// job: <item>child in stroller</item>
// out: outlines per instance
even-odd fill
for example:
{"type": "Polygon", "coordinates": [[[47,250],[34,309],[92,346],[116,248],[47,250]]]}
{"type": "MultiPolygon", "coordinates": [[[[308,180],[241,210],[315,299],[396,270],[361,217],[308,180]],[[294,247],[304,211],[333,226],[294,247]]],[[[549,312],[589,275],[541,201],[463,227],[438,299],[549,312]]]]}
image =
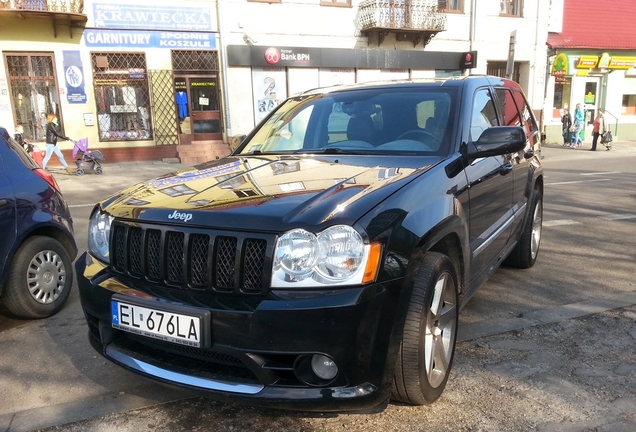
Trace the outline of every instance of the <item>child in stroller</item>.
{"type": "Polygon", "coordinates": [[[82,138],[74,142],[74,147],[72,153],[74,159],[77,166],[76,175],[81,176],[87,171],[94,171],[96,175],[101,175],[103,172],[101,164],[104,160],[103,154],[98,150],[92,151],[88,150],[88,138],[82,138]],[[84,162],[89,163],[86,169],[84,167],[84,162]]]}

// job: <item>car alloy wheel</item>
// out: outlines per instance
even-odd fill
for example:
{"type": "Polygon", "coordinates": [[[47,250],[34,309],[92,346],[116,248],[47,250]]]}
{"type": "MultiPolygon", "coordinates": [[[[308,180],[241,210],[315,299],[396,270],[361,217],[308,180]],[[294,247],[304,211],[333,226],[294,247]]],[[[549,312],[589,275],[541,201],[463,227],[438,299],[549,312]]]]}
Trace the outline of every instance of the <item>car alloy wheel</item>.
{"type": "Polygon", "coordinates": [[[431,404],[440,396],[446,385],[451,369],[457,335],[458,321],[458,312],[457,277],[453,264],[447,256],[440,253],[429,252],[425,255],[412,289],[401,342],[396,362],[392,392],[393,399],[413,405],[431,404]]]}
{"type": "Polygon", "coordinates": [[[10,312],[17,316],[25,318],[43,318],[54,314],[60,310],[68,297],[72,286],[73,276],[70,258],[65,248],[55,239],[44,236],[36,236],[28,239],[21,245],[13,258],[2,297],[5,305],[10,312]]]}

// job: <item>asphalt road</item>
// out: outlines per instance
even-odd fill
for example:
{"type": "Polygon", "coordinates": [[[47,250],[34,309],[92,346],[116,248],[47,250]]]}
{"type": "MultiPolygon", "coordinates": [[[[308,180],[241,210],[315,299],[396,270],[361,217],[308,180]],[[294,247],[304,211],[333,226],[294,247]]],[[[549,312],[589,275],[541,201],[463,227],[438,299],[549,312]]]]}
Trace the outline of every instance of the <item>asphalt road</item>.
{"type": "MultiPolygon", "coordinates": [[[[636,245],[636,143],[615,143],[612,152],[567,149],[555,146],[545,146],[542,153],[546,176],[543,238],[537,266],[525,271],[501,268],[460,313],[460,330],[454,366],[445,394],[429,407],[411,407],[392,403],[385,412],[373,415],[324,415],[261,409],[198,398],[187,392],[164,387],[112,365],[92,350],[86,339],[86,329],[76,289],[65,307],[58,315],[41,321],[20,321],[0,316],[0,431],[171,431],[175,430],[262,431],[294,430],[301,431],[431,430],[446,431],[635,431],[636,423],[636,245]]],[[[88,215],[93,203],[126,185],[186,166],[175,164],[105,164],[103,176],[68,177],[59,170],[58,180],[73,213],[78,246],[85,247],[88,215]]]]}

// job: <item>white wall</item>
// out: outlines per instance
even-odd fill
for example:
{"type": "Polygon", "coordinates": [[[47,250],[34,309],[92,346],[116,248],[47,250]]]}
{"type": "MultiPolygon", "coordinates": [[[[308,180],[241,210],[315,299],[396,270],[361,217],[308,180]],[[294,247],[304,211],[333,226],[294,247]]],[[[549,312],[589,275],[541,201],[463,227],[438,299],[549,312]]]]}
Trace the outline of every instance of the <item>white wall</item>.
{"type": "MultiPolygon", "coordinates": [[[[499,17],[499,1],[474,0],[476,8],[475,40],[471,42],[471,0],[464,0],[464,13],[447,13],[445,30],[434,36],[425,48],[421,43],[414,47],[412,42],[397,42],[391,33],[379,47],[376,40],[368,43],[367,38],[360,35],[356,18],[360,1],[352,0],[352,8],[320,6],[319,0],[284,0],[277,4],[250,2],[246,0],[222,0],[219,4],[219,15],[224,19],[220,39],[224,45],[245,45],[244,35],[248,35],[255,45],[344,48],[375,48],[383,50],[404,50],[454,52],[478,50],[478,65],[470,72],[485,74],[488,61],[506,61],[508,57],[509,39],[511,31],[517,31],[515,61],[522,63],[522,84],[533,110],[541,110],[544,101],[546,61],[546,47],[550,0],[525,1],[523,17],[499,17]]],[[[247,133],[254,124],[248,124],[253,102],[243,100],[251,86],[251,80],[242,68],[229,68],[227,80],[232,133],[247,133]]],[[[382,75],[379,70],[357,70],[356,75],[359,82],[381,79],[382,75]]],[[[410,71],[411,77],[434,76],[430,71],[410,71]]],[[[303,89],[295,87],[288,89],[291,93],[303,89]]]]}

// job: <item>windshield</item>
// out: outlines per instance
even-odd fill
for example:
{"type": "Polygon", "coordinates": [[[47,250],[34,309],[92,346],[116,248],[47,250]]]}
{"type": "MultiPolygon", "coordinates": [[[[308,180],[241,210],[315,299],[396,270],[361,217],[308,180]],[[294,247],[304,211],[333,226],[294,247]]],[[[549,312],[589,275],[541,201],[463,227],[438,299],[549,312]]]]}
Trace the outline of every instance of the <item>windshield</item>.
{"type": "Polygon", "coordinates": [[[291,152],[360,153],[421,153],[425,155],[441,155],[449,152],[455,110],[456,88],[422,87],[404,88],[381,88],[341,91],[324,94],[293,97],[281,104],[262,126],[242,147],[240,154],[291,152]]]}

